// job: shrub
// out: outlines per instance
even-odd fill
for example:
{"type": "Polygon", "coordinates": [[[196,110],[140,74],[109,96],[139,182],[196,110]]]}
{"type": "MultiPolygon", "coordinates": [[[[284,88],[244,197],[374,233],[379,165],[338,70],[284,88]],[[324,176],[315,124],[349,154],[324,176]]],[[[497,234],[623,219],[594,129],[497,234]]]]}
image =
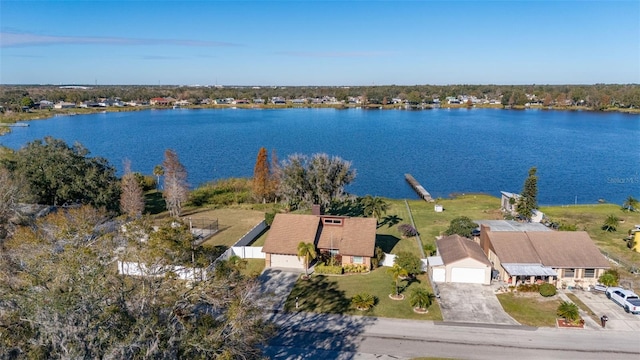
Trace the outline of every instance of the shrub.
{"type": "Polygon", "coordinates": [[[265,222],[267,226],[271,226],[275,217],[275,213],[271,212],[269,213],[265,213],[265,222]]]}
{"type": "Polygon", "coordinates": [[[341,275],[343,272],[343,268],[340,266],[333,265],[335,266],[321,264],[317,264],[316,266],[315,264],[315,272],[318,274],[328,274],[341,275]]]}
{"type": "Polygon", "coordinates": [[[607,270],[604,274],[599,277],[598,282],[608,287],[617,286],[619,282],[619,275],[616,269],[609,269],[611,270],[607,270]]]}
{"type": "Polygon", "coordinates": [[[415,236],[417,235],[417,231],[414,227],[409,224],[401,224],[397,227],[400,232],[402,236],[407,237],[415,236]]]}
{"type": "Polygon", "coordinates": [[[518,285],[516,289],[519,292],[539,292],[539,287],[541,287],[537,284],[520,284],[522,285],[518,285]]]}
{"type": "Polygon", "coordinates": [[[375,304],[376,301],[374,296],[370,294],[366,293],[360,293],[351,298],[351,302],[354,307],[359,310],[364,311],[371,309],[375,304]]]}
{"type": "Polygon", "coordinates": [[[344,273],[365,273],[369,271],[367,265],[363,264],[347,264],[343,266],[343,269],[344,273]]]}
{"type": "Polygon", "coordinates": [[[408,274],[418,274],[422,272],[422,262],[419,257],[410,252],[402,251],[397,254],[395,258],[394,263],[398,265],[402,268],[407,271],[408,274]]]}
{"type": "Polygon", "coordinates": [[[385,255],[384,251],[378,246],[376,246],[375,251],[375,255],[371,260],[372,266],[375,268],[380,267],[384,259],[385,255]]]}
{"type": "Polygon", "coordinates": [[[549,283],[544,283],[539,286],[539,291],[540,295],[544,297],[548,297],[556,295],[557,290],[555,286],[549,283]]]}

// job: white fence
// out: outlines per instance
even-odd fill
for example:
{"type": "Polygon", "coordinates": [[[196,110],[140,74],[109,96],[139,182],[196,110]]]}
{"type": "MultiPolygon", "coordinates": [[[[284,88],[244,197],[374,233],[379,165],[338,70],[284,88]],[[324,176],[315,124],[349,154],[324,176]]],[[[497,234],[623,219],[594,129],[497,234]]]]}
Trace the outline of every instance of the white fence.
{"type": "Polygon", "coordinates": [[[192,268],[180,266],[150,267],[150,268],[143,264],[136,262],[126,262],[118,261],[118,270],[120,275],[159,277],[163,277],[170,273],[175,274],[178,279],[193,281],[196,280],[206,280],[206,270],[199,268],[192,268]]]}
{"type": "MultiPolygon", "coordinates": [[[[381,265],[382,266],[392,267],[394,264],[394,260],[395,262],[396,255],[392,254],[389,254],[385,253],[385,256],[381,265]]],[[[422,271],[426,271],[428,268],[428,259],[421,259],[422,265],[422,271]]]]}
{"type": "Polygon", "coordinates": [[[262,247],[240,246],[233,246],[225,251],[216,261],[221,260],[228,260],[232,256],[236,255],[244,259],[266,259],[265,253],[262,253],[262,247]]]}

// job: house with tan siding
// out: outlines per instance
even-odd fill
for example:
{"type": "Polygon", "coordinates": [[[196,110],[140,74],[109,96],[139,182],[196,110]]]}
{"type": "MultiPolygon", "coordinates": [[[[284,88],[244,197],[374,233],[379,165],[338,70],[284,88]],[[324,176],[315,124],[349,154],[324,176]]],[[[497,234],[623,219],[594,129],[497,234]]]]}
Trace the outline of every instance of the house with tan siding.
{"type": "Polygon", "coordinates": [[[374,255],[377,224],[376,218],[363,218],[342,216],[322,215],[277,214],[270,228],[262,250],[265,254],[265,267],[276,267],[304,269],[304,259],[298,259],[297,252],[297,247],[300,242],[313,243],[319,251],[337,255],[343,265],[350,264],[363,264],[370,268],[371,259],[374,255]]]}
{"type": "Polygon", "coordinates": [[[435,282],[458,283],[475,283],[487,285],[491,284],[492,266],[486,256],[478,244],[471,240],[460,236],[456,234],[444,237],[436,241],[437,249],[437,254],[442,260],[433,263],[439,264],[431,267],[432,276],[435,282]]]}
{"type": "Polygon", "coordinates": [[[597,279],[611,266],[585,231],[492,231],[490,226],[482,224],[480,234],[480,246],[497,272],[500,279],[510,284],[550,282],[558,287],[565,286],[581,286],[585,287],[596,284],[597,279]]]}

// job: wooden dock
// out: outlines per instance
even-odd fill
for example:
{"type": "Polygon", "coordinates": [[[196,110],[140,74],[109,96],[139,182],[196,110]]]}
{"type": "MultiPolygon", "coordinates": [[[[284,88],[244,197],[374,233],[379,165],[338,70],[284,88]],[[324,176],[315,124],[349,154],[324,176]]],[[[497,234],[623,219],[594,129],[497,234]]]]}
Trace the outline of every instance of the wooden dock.
{"type": "Polygon", "coordinates": [[[433,199],[427,190],[414,179],[412,175],[407,173],[406,175],[405,173],[405,179],[422,199],[428,202],[433,202],[434,200],[433,199]]]}

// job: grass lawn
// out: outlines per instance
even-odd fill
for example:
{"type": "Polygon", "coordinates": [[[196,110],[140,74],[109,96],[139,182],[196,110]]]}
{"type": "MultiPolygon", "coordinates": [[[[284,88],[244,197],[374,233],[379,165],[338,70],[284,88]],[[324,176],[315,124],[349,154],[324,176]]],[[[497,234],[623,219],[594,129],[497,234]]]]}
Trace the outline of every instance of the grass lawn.
{"type": "Polygon", "coordinates": [[[522,325],[538,327],[556,327],[556,312],[561,300],[557,295],[552,297],[546,298],[538,294],[516,295],[511,293],[497,295],[499,301],[506,312],[522,325]]]}
{"type": "Polygon", "coordinates": [[[247,263],[247,267],[241,271],[242,274],[246,276],[253,277],[259,276],[262,272],[265,266],[265,260],[263,259],[246,259],[247,263]]]}
{"type": "Polygon", "coordinates": [[[194,222],[201,220],[209,221],[218,219],[219,232],[203,244],[206,246],[218,246],[220,245],[230,247],[256,225],[264,219],[264,212],[256,210],[250,210],[242,208],[227,207],[222,209],[213,209],[209,210],[205,209],[189,212],[184,216],[192,218],[194,222]]]}
{"type": "MultiPolygon", "coordinates": [[[[429,313],[422,315],[414,313],[409,302],[409,296],[412,288],[420,286],[425,287],[430,291],[432,290],[425,275],[421,275],[402,292],[405,296],[405,300],[399,301],[391,300],[388,295],[392,292],[392,276],[386,273],[386,267],[381,267],[368,274],[360,274],[341,276],[333,276],[315,275],[309,280],[298,280],[285,305],[285,309],[289,311],[295,311],[295,298],[299,297],[300,310],[305,311],[386,317],[429,320],[442,320],[440,309],[436,301],[429,308],[429,313]],[[351,307],[351,297],[362,292],[369,293],[377,298],[375,308],[365,312],[357,311],[351,307]]],[[[407,285],[407,281],[401,281],[401,287],[407,285]]]]}

